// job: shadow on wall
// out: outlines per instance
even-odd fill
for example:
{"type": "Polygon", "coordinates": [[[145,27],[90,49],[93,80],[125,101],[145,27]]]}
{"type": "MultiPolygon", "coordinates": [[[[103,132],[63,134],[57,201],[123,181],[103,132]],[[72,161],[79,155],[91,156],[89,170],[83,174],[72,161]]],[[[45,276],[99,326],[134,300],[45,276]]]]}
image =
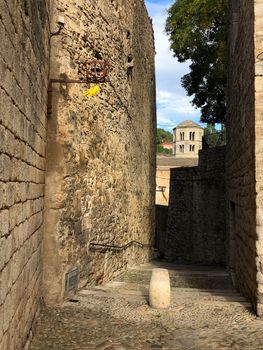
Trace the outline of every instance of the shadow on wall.
{"type": "Polygon", "coordinates": [[[236,282],[239,289],[252,303],[258,315],[263,316],[263,276],[261,267],[263,259],[261,250],[262,244],[262,235],[257,233],[261,231],[262,195],[262,112],[262,62],[261,58],[262,48],[262,32],[259,25],[262,21],[262,13],[259,9],[262,4],[252,1],[231,0],[230,5],[229,52],[228,59],[228,78],[227,99],[228,103],[227,120],[227,148],[226,161],[227,207],[228,213],[227,217],[229,237],[229,266],[235,273],[236,282]]]}
{"type": "Polygon", "coordinates": [[[171,172],[169,206],[165,208],[162,206],[156,206],[156,246],[159,250],[161,256],[170,261],[185,263],[210,264],[226,264],[226,221],[225,178],[225,147],[215,147],[217,148],[202,150],[200,153],[199,164],[197,167],[172,169],[171,172]]]}
{"type": "Polygon", "coordinates": [[[164,205],[156,205],[156,222],[155,245],[156,249],[158,249],[160,256],[161,259],[163,259],[165,255],[165,251],[166,245],[165,246],[166,240],[167,219],[168,213],[168,206],[164,205]]]}

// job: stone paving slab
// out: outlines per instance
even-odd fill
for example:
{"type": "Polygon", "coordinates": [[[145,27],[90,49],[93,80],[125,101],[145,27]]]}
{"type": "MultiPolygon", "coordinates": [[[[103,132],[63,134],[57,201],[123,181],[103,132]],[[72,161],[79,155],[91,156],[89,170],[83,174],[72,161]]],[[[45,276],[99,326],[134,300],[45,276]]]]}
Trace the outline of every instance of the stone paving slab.
{"type": "MultiPolygon", "coordinates": [[[[227,289],[225,293],[225,291],[217,290],[210,291],[199,289],[171,288],[171,297],[172,303],[176,303],[181,302],[181,303],[192,302],[196,299],[196,302],[205,301],[215,301],[237,303],[241,303],[247,306],[251,304],[247,302],[245,298],[238,293],[229,293],[227,289]]],[[[147,300],[149,292],[148,289],[149,289],[147,285],[135,285],[137,289],[133,289],[133,285],[130,283],[128,284],[124,282],[113,282],[102,286],[98,286],[91,288],[82,290],[77,294],[82,295],[88,295],[109,296],[115,298],[121,298],[138,297],[138,299],[143,299],[147,300]]]]}
{"type": "MultiPolygon", "coordinates": [[[[203,289],[207,288],[212,289],[232,289],[233,287],[230,278],[220,277],[210,277],[206,276],[202,277],[198,276],[176,276],[170,275],[170,281],[171,287],[175,287],[178,288],[182,287],[195,288],[203,289]]],[[[149,284],[151,276],[149,275],[136,274],[136,272],[131,272],[122,275],[118,279],[118,281],[140,284],[146,283],[149,284]]]]}
{"type": "MultiPolygon", "coordinates": [[[[243,305],[250,306],[250,303],[246,301],[245,297],[238,295],[217,295],[206,293],[208,294],[196,293],[192,294],[188,293],[179,293],[175,290],[171,292],[171,303],[177,303],[179,302],[184,303],[189,302],[193,303],[197,302],[198,303],[202,301],[211,301],[215,302],[219,301],[222,302],[235,303],[239,303],[243,305]]],[[[78,295],[95,295],[105,297],[119,298],[121,297],[123,298],[138,297],[138,299],[147,300],[148,298],[148,292],[142,291],[137,291],[127,290],[123,289],[118,291],[113,291],[109,289],[93,289],[83,290],[78,293],[78,295]]]]}
{"type": "Polygon", "coordinates": [[[145,282],[149,284],[151,276],[151,272],[153,268],[158,267],[169,269],[171,287],[181,288],[182,287],[208,289],[233,289],[231,278],[228,272],[220,266],[208,266],[198,265],[198,266],[175,264],[159,261],[143,264],[141,266],[133,267],[117,278],[116,281],[138,284],[145,282]]]}
{"type": "Polygon", "coordinates": [[[196,276],[194,275],[213,276],[221,276],[228,277],[229,275],[227,271],[223,268],[220,266],[207,266],[199,265],[201,266],[183,265],[176,265],[169,263],[160,263],[156,264],[152,263],[147,263],[145,264],[144,264],[139,267],[133,266],[129,268],[130,271],[135,270],[137,274],[138,273],[151,273],[152,269],[156,267],[165,268],[169,270],[169,274],[182,275],[191,275],[196,276]]]}
{"type": "Polygon", "coordinates": [[[183,271],[186,273],[202,272],[217,273],[215,272],[227,274],[225,273],[227,273],[225,268],[220,265],[201,265],[195,264],[197,265],[183,264],[176,264],[164,261],[160,261],[156,260],[151,262],[145,263],[139,266],[131,266],[130,269],[134,269],[138,271],[142,270],[151,269],[155,267],[164,268],[168,269],[170,271],[168,272],[175,271],[183,271]]]}
{"type": "Polygon", "coordinates": [[[200,305],[196,308],[191,305],[181,308],[164,311],[151,310],[147,305],[138,303],[138,305],[121,302],[114,303],[110,298],[103,304],[98,298],[96,302],[101,306],[96,306],[95,299],[91,304],[81,301],[75,305],[65,305],[61,308],[50,308],[43,310],[42,314],[37,326],[36,332],[30,347],[31,350],[61,350],[90,349],[113,350],[136,349],[140,350],[153,349],[187,350],[191,349],[208,350],[232,349],[263,350],[262,336],[263,328],[262,322],[257,320],[245,309],[231,307],[221,308],[205,305],[200,305]],[[106,304],[111,305],[108,311],[106,308],[106,304]]]}
{"type": "MultiPolygon", "coordinates": [[[[208,293],[212,295],[214,294],[221,295],[226,295],[224,294],[233,295],[241,295],[236,290],[232,288],[226,289],[221,289],[193,288],[189,288],[178,287],[174,288],[171,288],[172,291],[175,290],[178,292],[191,293],[196,293],[201,294],[208,293]]],[[[90,289],[99,289],[97,290],[109,288],[112,289],[118,289],[139,290],[147,290],[147,292],[149,288],[149,284],[138,284],[120,281],[112,281],[112,282],[102,285],[90,287],[90,289]]]]}

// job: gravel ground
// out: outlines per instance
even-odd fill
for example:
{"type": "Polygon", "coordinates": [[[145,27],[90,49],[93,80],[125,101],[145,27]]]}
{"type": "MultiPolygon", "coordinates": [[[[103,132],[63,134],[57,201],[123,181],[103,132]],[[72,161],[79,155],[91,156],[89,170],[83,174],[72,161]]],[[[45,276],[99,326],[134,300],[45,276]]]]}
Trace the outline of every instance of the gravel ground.
{"type": "MultiPolygon", "coordinates": [[[[133,296],[133,299],[122,295],[119,289],[117,297],[109,297],[106,290],[104,295],[96,295],[96,291],[91,295],[80,293],[76,296],[75,302],[66,302],[59,307],[44,308],[38,322],[31,345],[29,350],[73,350],[78,349],[123,350],[133,349],[137,350],[158,349],[185,350],[221,350],[226,349],[263,350],[263,322],[255,316],[248,305],[244,303],[218,302],[215,297],[212,301],[199,300],[195,297],[192,302],[187,301],[173,302],[170,308],[166,310],[154,310],[148,306],[146,298],[133,296]]],[[[110,293],[115,293],[113,288],[110,293]]],[[[121,280],[125,279],[122,275],[121,280]]],[[[141,272],[139,280],[141,281],[141,272]]]]}

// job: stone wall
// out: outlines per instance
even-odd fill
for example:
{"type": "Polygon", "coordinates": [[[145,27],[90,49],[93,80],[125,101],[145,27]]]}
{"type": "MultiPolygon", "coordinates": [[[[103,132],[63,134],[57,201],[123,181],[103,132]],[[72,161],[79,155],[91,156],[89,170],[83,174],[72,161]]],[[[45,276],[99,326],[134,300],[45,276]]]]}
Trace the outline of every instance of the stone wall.
{"type": "Polygon", "coordinates": [[[152,243],[154,235],[155,155],[155,102],[154,49],[152,28],[143,0],[127,1],[102,0],[96,1],[54,1],[52,25],[59,14],[65,16],[65,27],[60,35],[52,38],[52,59],[51,78],[76,79],[83,74],[81,66],[87,59],[101,58],[107,60],[110,66],[108,81],[101,85],[102,92],[94,97],[83,97],[83,91],[88,87],[80,84],[53,84],[52,113],[48,122],[48,135],[44,253],[44,295],[47,300],[54,302],[59,301],[65,294],[65,274],[74,270],[78,271],[79,287],[86,283],[90,284],[106,282],[116,274],[124,270],[128,265],[149,259],[151,251],[148,247],[143,248],[137,245],[118,251],[112,251],[104,249],[95,250],[90,246],[91,242],[122,246],[134,240],[147,244],[152,243]]]}
{"type": "Polygon", "coordinates": [[[164,258],[166,249],[166,234],[167,222],[168,210],[168,206],[164,205],[158,205],[157,203],[156,208],[156,218],[155,239],[155,248],[158,250],[160,258],[164,258]]]}
{"type": "Polygon", "coordinates": [[[48,39],[48,13],[45,1],[18,1],[0,0],[0,104],[1,108],[0,117],[0,349],[7,350],[22,349],[39,305],[41,274],[41,250],[43,225],[44,183],[46,132],[46,105],[47,93],[49,44],[48,39]]]}
{"type": "Polygon", "coordinates": [[[257,310],[258,314],[262,314],[263,293],[262,246],[262,212],[262,170],[263,166],[262,149],[262,93],[263,89],[262,78],[263,71],[262,67],[262,20],[263,16],[262,5],[259,1],[231,0],[231,21],[229,47],[229,75],[228,98],[227,139],[228,147],[226,161],[227,177],[228,227],[230,238],[229,264],[235,272],[237,285],[242,292],[250,299],[257,310]]]}
{"type": "Polygon", "coordinates": [[[168,260],[191,263],[214,264],[224,264],[226,259],[225,247],[226,235],[225,208],[225,178],[224,174],[225,166],[225,147],[216,147],[218,148],[206,149],[199,152],[199,167],[171,169],[170,198],[168,212],[166,240],[166,249],[165,256],[168,260]]]}
{"type": "Polygon", "coordinates": [[[263,6],[260,1],[256,1],[254,10],[255,22],[255,29],[254,38],[256,66],[255,67],[255,128],[256,140],[255,151],[256,167],[255,171],[256,177],[256,186],[255,191],[256,195],[256,205],[257,209],[256,216],[256,247],[257,255],[256,259],[257,273],[257,284],[258,288],[257,293],[257,309],[258,315],[263,316],[263,190],[263,151],[262,153],[263,145],[263,72],[263,59],[262,55],[263,49],[263,28],[262,24],[263,18],[263,6]]]}
{"type": "Polygon", "coordinates": [[[170,168],[168,167],[160,167],[157,163],[156,174],[156,191],[155,202],[157,205],[164,206],[168,206],[169,199],[170,173],[170,168]]]}

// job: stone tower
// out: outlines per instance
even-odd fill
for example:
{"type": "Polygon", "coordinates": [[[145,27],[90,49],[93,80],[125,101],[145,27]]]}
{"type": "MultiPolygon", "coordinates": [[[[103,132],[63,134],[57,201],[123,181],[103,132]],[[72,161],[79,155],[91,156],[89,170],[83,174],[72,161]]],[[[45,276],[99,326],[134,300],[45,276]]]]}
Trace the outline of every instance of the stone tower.
{"type": "Polygon", "coordinates": [[[173,130],[173,154],[178,158],[197,158],[199,150],[202,149],[202,139],[204,132],[202,127],[196,123],[190,120],[187,120],[182,122],[177,126],[173,130]]]}

